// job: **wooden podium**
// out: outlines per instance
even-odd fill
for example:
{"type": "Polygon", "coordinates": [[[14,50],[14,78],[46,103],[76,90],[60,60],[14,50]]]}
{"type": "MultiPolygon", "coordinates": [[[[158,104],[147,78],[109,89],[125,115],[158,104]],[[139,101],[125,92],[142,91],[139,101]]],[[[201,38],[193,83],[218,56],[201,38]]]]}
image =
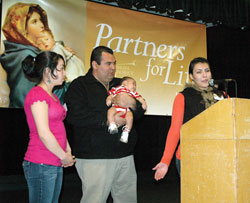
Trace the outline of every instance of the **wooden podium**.
{"type": "Polygon", "coordinates": [[[234,98],[221,100],[183,125],[181,131],[181,203],[250,203],[250,100],[246,99],[239,99],[234,98]]]}

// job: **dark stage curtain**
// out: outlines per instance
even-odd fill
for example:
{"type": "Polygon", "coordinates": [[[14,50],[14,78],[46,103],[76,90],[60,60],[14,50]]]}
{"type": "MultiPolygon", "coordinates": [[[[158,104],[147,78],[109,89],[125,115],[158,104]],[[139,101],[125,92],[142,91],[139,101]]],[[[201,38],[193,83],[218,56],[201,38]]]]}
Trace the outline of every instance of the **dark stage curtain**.
{"type": "MultiPolygon", "coordinates": [[[[234,28],[249,27],[250,21],[250,1],[248,0],[193,0],[138,0],[104,0],[99,2],[113,3],[117,3],[119,7],[127,8],[131,8],[144,9],[158,13],[167,13],[168,16],[177,15],[176,18],[188,18],[192,21],[202,20],[206,23],[222,24],[229,27],[234,28]],[[174,12],[180,9],[184,11],[180,16],[180,12],[174,12]]],[[[99,0],[93,0],[98,1],[99,0]]]]}

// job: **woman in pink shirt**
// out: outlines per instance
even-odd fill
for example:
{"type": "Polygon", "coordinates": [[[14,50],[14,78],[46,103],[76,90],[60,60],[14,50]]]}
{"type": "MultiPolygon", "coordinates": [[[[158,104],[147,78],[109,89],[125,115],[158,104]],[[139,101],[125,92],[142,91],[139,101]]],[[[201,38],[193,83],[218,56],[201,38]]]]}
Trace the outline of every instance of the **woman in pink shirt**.
{"type": "Polygon", "coordinates": [[[38,82],[37,86],[33,87],[26,96],[24,103],[24,108],[30,132],[30,138],[27,151],[26,151],[23,164],[24,174],[28,184],[29,192],[29,201],[37,203],[40,202],[58,202],[62,184],[62,175],[63,171],[62,167],[72,166],[75,161],[71,153],[71,149],[67,140],[65,127],[63,121],[66,115],[66,111],[55,94],[51,93],[54,87],[63,84],[65,77],[65,64],[62,56],[53,52],[42,52],[35,57],[30,55],[26,57],[22,63],[23,70],[26,76],[38,82]]]}

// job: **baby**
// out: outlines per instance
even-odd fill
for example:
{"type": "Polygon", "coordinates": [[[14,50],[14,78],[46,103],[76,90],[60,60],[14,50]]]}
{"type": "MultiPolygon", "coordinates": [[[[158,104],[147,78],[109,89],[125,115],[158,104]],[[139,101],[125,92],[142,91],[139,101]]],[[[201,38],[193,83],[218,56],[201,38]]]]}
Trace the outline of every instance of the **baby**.
{"type": "Polygon", "coordinates": [[[46,30],[44,31],[43,32],[42,37],[38,38],[38,40],[36,42],[38,48],[44,51],[53,51],[57,53],[62,55],[66,63],[66,81],[69,82],[70,82],[79,76],[83,75],[84,73],[84,65],[82,61],[76,56],[72,53],[73,51],[71,50],[70,52],[68,48],[66,49],[62,42],[56,41],[55,40],[51,31],[47,30],[46,30]]]}
{"type": "MultiPolygon", "coordinates": [[[[109,125],[108,131],[109,129],[110,134],[114,134],[118,132],[118,127],[114,120],[115,118],[115,114],[118,112],[123,112],[125,113],[121,116],[124,117],[126,121],[126,125],[123,127],[123,131],[120,140],[122,142],[127,143],[130,130],[132,129],[133,123],[133,115],[129,108],[125,108],[118,106],[112,105],[112,107],[108,110],[107,117],[109,125]]],[[[133,78],[129,77],[123,77],[121,81],[121,85],[117,87],[112,88],[108,93],[109,93],[109,95],[106,100],[106,103],[109,107],[112,103],[112,98],[121,93],[126,93],[128,94],[142,103],[142,108],[146,110],[147,109],[147,105],[145,101],[136,91],[136,82],[133,78]]]]}

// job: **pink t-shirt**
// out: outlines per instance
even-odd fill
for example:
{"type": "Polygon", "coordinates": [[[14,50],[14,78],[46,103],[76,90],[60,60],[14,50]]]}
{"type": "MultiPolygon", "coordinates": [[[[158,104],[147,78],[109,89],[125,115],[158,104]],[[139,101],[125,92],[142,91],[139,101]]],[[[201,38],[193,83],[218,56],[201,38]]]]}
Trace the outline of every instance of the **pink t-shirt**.
{"type": "Polygon", "coordinates": [[[34,163],[51,165],[60,166],[61,164],[60,159],[47,149],[40,139],[38,133],[33,116],[31,110],[31,106],[34,102],[39,101],[45,101],[48,105],[48,113],[49,127],[62,149],[66,150],[67,143],[65,127],[63,121],[66,115],[66,111],[60,103],[59,99],[54,95],[57,101],[56,101],[44,90],[39,86],[34,86],[28,93],[25,99],[24,104],[24,109],[30,132],[29,136],[30,138],[28,146],[24,159],[34,163]]]}

